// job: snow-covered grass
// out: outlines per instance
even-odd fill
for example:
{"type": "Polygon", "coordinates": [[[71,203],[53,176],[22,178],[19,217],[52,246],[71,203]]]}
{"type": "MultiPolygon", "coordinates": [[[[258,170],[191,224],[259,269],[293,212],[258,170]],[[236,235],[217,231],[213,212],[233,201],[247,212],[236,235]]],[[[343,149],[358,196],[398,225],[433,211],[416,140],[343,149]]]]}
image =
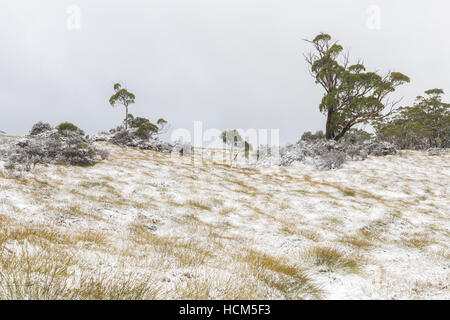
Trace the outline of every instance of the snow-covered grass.
{"type": "Polygon", "coordinates": [[[450,299],[450,220],[449,209],[450,153],[432,157],[423,152],[409,152],[403,155],[369,158],[364,161],[347,162],[340,170],[318,171],[311,167],[299,164],[290,167],[240,168],[210,161],[192,163],[189,158],[98,143],[99,147],[110,150],[110,158],[90,168],[53,165],[40,165],[22,177],[12,177],[0,169],[0,298],[65,299],[314,299],[354,298],[359,299],[450,299]]]}

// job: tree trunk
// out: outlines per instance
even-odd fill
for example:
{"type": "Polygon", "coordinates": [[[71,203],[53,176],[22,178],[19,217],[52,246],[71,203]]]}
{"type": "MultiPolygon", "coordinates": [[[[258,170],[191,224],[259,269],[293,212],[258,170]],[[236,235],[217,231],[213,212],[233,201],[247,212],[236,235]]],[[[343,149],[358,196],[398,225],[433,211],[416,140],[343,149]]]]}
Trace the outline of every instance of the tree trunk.
{"type": "Polygon", "coordinates": [[[334,113],[332,109],[329,109],[328,112],[327,116],[326,129],[326,139],[329,140],[333,139],[334,137],[334,133],[332,131],[331,125],[331,121],[333,113],[334,113]]]}
{"type": "Polygon", "coordinates": [[[339,134],[334,137],[335,142],[336,141],[340,140],[351,127],[352,126],[346,126],[348,127],[344,127],[344,128],[339,134]]]}
{"type": "Polygon", "coordinates": [[[125,106],[126,110],[125,124],[125,128],[127,131],[128,127],[128,107],[127,105],[125,106]]]}

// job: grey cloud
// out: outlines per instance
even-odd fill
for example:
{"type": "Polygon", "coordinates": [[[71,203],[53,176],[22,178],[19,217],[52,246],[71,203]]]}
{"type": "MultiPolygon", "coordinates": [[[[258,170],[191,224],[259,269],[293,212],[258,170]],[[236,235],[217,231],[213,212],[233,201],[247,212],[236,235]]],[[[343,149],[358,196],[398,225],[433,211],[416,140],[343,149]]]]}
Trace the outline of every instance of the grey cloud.
{"type": "Polygon", "coordinates": [[[447,17],[450,6],[449,1],[315,1],[310,3],[290,0],[214,0],[108,1],[104,0],[64,1],[5,1],[0,12],[0,78],[1,112],[0,129],[10,134],[23,135],[37,120],[45,120],[55,124],[62,121],[72,121],[90,133],[110,128],[120,123],[123,116],[121,109],[112,109],[108,103],[113,81],[123,81],[137,97],[132,113],[156,119],[163,116],[176,128],[193,129],[193,120],[203,120],[205,128],[280,128],[282,142],[296,141],[303,131],[322,129],[324,118],[317,109],[322,93],[310,76],[302,54],[310,49],[301,38],[310,38],[322,31],[329,33],[350,49],[352,58],[362,58],[371,69],[400,71],[411,77],[412,82],[398,91],[397,96],[405,96],[404,103],[410,104],[416,96],[429,88],[440,87],[449,92],[447,73],[450,68],[450,43],[447,39],[450,22],[447,17]],[[81,9],[81,29],[71,31],[66,28],[67,16],[66,10],[69,5],[78,5],[81,9]],[[370,30],[366,25],[368,5],[378,5],[381,10],[381,30],[370,30]]]}

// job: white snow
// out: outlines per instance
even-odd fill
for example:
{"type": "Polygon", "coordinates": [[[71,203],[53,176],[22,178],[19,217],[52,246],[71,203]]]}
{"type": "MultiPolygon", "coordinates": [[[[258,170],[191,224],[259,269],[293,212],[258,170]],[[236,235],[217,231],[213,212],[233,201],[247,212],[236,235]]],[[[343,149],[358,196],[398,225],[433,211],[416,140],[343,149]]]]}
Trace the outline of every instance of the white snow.
{"type": "MultiPolygon", "coordinates": [[[[150,279],[158,289],[154,295],[158,298],[252,298],[395,299],[450,299],[450,213],[449,209],[450,153],[429,157],[425,152],[411,151],[403,155],[371,157],[364,161],[346,162],[341,170],[319,171],[308,165],[298,164],[288,167],[252,168],[237,168],[209,161],[193,165],[189,159],[156,152],[117,147],[104,143],[96,143],[111,152],[110,159],[88,168],[40,164],[21,179],[8,177],[5,171],[0,171],[0,251],[38,250],[62,250],[76,259],[75,267],[99,276],[112,275],[125,278],[129,275],[150,279]],[[286,289],[295,277],[260,260],[250,260],[253,251],[264,257],[272,257],[282,266],[289,266],[304,272],[320,293],[318,297],[305,291],[297,294],[286,289]],[[353,272],[340,267],[330,271],[308,258],[305,252],[313,248],[332,248],[359,265],[353,272]],[[47,247],[35,239],[38,235],[10,236],[17,227],[56,230],[67,237],[99,233],[100,241],[87,237],[76,244],[53,241],[47,247]],[[260,273],[270,272],[270,281],[260,273]]],[[[0,264],[0,272],[7,273],[5,265],[0,264]]]]}

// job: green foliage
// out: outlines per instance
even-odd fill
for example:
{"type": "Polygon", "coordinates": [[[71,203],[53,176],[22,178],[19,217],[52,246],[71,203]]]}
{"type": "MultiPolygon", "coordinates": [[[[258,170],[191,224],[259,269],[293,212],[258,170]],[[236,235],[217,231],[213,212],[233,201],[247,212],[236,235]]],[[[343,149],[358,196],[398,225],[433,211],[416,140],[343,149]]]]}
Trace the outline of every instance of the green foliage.
{"type": "Polygon", "coordinates": [[[235,129],[231,130],[227,130],[222,132],[221,137],[223,142],[228,145],[234,147],[239,147],[243,142],[243,140],[241,136],[237,130],[235,129]]]}
{"type": "Polygon", "coordinates": [[[367,72],[363,64],[359,63],[350,66],[346,55],[342,54],[343,48],[327,34],[320,34],[310,41],[315,51],[306,56],[306,60],[311,68],[311,73],[317,83],[326,89],[318,110],[327,115],[326,138],[339,140],[355,125],[369,123],[380,118],[386,106],[385,102],[387,97],[399,86],[410,81],[408,77],[398,72],[392,72],[382,76],[375,72],[367,72]]]}
{"type": "Polygon", "coordinates": [[[325,137],[325,135],[321,129],[314,134],[310,131],[304,132],[301,137],[301,140],[310,142],[322,139],[326,138],[325,137]]]}
{"type": "Polygon", "coordinates": [[[237,130],[233,129],[234,130],[227,130],[222,132],[221,135],[222,141],[226,144],[234,148],[235,147],[246,149],[244,150],[247,151],[253,150],[251,144],[244,140],[237,130]]]}
{"type": "Polygon", "coordinates": [[[40,134],[44,132],[52,130],[52,126],[48,123],[41,122],[34,124],[30,132],[30,135],[33,136],[40,134]]]}
{"type": "Polygon", "coordinates": [[[84,132],[75,125],[71,123],[67,122],[66,122],[59,124],[57,127],[59,133],[61,134],[65,132],[77,132],[81,134],[82,135],[84,135],[84,132]]]}
{"type": "Polygon", "coordinates": [[[121,87],[123,86],[119,83],[115,83],[114,85],[114,89],[115,93],[110,97],[109,102],[111,106],[122,105],[125,107],[126,111],[125,120],[124,120],[126,130],[128,127],[128,108],[130,104],[134,104],[135,102],[135,95],[124,88],[121,87]]]}
{"type": "Polygon", "coordinates": [[[373,138],[372,134],[369,133],[363,130],[353,128],[349,130],[343,138],[344,141],[348,141],[352,143],[363,142],[367,140],[369,140],[373,138]]]}
{"type": "Polygon", "coordinates": [[[441,147],[446,148],[450,147],[450,104],[442,102],[442,96],[445,92],[441,89],[432,89],[425,91],[425,97],[418,96],[413,106],[400,108],[391,118],[384,121],[379,121],[376,125],[377,135],[380,139],[388,141],[395,144],[400,148],[405,149],[424,149],[432,147],[441,147]]]}
{"type": "Polygon", "coordinates": [[[153,124],[149,121],[142,123],[139,127],[136,133],[139,137],[144,138],[148,138],[155,133],[157,133],[159,128],[155,125],[153,124]]]}
{"type": "Polygon", "coordinates": [[[161,118],[160,119],[159,118],[157,122],[158,126],[159,126],[161,127],[166,125],[168,123],[165,119],[161,118]]]}
{"type": "Polygon", "coordinates": [[[129,114],[128,117],[128,124],[130,128],[138,128],[142,125],[147,122],[150,122],[149,119],[148,119],[141,117],[136,117],[136,118],[131,114],[129,114]]]}
{"type": "Polygon", "coordinates": [[[137,132],[136,133],[139,137],[144,138],[148,138],[152,136],[154,134],[160,133],[163,128],[167,125],[167,121],[163,119],[159,119],[157,122],[157,125],[153,124],[149,119],[142,117],[135,117],[131,114],[129,114],[128,117],[128,126],[131,128],[138,128],[137,132]]]}

